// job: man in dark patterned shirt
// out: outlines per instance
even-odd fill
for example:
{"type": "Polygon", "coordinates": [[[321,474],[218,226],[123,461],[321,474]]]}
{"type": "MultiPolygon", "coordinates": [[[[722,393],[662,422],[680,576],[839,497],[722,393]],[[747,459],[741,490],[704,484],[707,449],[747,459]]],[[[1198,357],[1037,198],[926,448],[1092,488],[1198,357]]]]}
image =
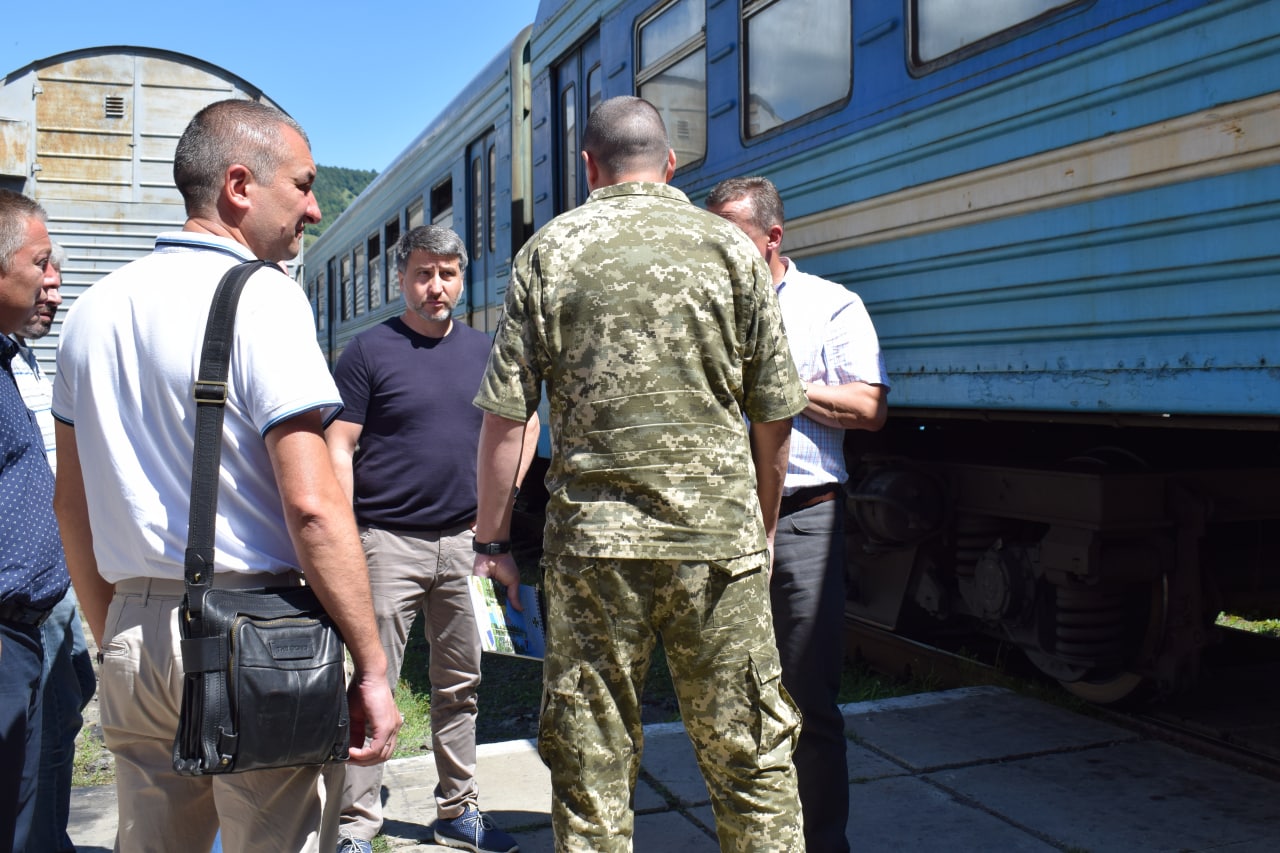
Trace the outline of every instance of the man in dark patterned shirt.
{"type": "Polygon", "coordinates": [[[36,305],[44,301],[43,282],[51,251],[44,210],[27,196],[0,189],[0,334],[0,362],[4,375],[0,377],[0,853],[27,851],[39,769],[42,707],[39,688],[42,670],[43,650],[40,627],[70,585],[52,506],[54,481],[38,426],[18,391],[11,366],[18,347],[7,335],[19,331],[36,305]]]}

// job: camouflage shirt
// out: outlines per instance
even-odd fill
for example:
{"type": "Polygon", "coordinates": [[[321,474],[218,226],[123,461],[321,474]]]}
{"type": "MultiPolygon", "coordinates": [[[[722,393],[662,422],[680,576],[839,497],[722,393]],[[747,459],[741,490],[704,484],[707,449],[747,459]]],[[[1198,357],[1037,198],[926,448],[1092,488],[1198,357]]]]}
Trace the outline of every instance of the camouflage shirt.
{"type": "Polygon", "coordinates": [[[538,407],[544,382],[549,399],[552,452],[544,548],[548,552],[586,557],[714,560],[762,552],[765,541],[744,417],[759,422],[785,419],[804,409],[805,397],[792,361],[769,271],[739,227],[693,206],[681,191],[659,183],[630,182],[595,190],[582,206],[554,218],[516,256],[502,320],[475,403],[485,411],[522,421],[538,407]]]}

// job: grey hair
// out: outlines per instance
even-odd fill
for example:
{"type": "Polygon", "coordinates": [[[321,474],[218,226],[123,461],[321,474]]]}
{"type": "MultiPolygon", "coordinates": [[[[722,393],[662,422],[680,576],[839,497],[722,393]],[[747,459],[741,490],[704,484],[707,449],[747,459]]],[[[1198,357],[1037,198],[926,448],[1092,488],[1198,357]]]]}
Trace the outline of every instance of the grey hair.
{"type": "Polygon", "coordinates": [[[583,134],[582,147],[606,171],[615,176],[651,169],[665,169],[670,148],[666,129],[660,113],[650,102],[636,96],[619,96],[604,101],[591,112],[583,134]]]}
{"type": "Polygon", "coordinates": [[[67,261],[67,254],[65,250],[59,243],[51,241],[52,249],[50,257],[50,264],[60,272],[67,261]]]}
{"type": "Polygon", "coordinates": [[[230,99],[213,103],[200,110],[187,126],[177,145],[174,161],[174,180],[183,197],[188,215],[210,212],[215,206],[227,168],[236,163],[247,167],[257,180],[264,183],[271,182],[287,154],[281,128],[288,127],[295,131],[310,145],[306,134],[294,119],[272,106],[242,99],[230,99]]]}
{"type": "Polygon", "coordinates": [[[25,245],[29,221],[34,218],[43,222],[47,220],[47,215],[43,207],[36,201],[25,195],[5,189],[0,189],[0,274],[7,275],[14,256],[25,245]]]}
{"type": "Polygon", "coordinates": [[[468,264],[468,257],[463,240],[453,230],[437,225],[423,225],[414,228],[402,235],[393,248],[397,270],[402,277],[407,269],[410,256],[414,250],[445,257],[455,257],[458,261],[460,272],[465,272],[468,264]]]}
{"type": "Polygon", "coordinates": [[[759,176],[729,178],[720,182],[709,193],[706,200],[706,207],[711,208],[742,199],[748,201],[752,210],[751,223],[763,234],[767,234],[774,225],[784,225],[784,213],[783,204],[777,189],[769,179],[759,176]]]}

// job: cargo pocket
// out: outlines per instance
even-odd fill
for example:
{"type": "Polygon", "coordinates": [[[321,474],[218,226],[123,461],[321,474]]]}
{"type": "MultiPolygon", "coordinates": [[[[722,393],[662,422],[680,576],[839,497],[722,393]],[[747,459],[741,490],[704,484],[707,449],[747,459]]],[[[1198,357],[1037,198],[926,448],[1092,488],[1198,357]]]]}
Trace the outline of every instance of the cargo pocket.
{"type": "Polygon", "coordinates": [[[539,724],[538,753],[549,769],[558,804],[584,826],[622,826],[629,820],[632,769],[638,768],[637,755],[600,676],[589,664],[569,663],[558,675],[549,680],[544,694],[539,724]]]}
{"type": "Polygon", "coordinates": [[[800,726],[800,713],[794,702],[781,684],[781,666],[777,655],[759,649],[750,655],[756,694],[754,704],[757,710],[753,733],[759,757],[767,760],[761,761],[761,767],[779,763],[789,763],[798,739],[800,726]]]}
{"type": "Polygon", "coordinates": [[[589,714],[582,691],[582,679],[581,666],[576,666],[561,673],[554,683],[549,680],[542,694],[538,731],[538,754],[553,773],[579,770],[584,763],[579,746],[578,730],[581,726],[582,717],[589,714]]]}

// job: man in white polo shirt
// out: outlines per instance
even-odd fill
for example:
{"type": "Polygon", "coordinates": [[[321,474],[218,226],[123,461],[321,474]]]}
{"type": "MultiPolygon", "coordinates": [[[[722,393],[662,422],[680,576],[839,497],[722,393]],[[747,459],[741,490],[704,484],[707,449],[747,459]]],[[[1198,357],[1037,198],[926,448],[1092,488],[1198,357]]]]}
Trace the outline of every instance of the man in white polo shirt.
{"type": "MultiPolygon", "coordinates": [[[[231,266],[256,258],[277,263],[297,255],[304,225],[321,217],[311,188],[316,172],[305,133],[274,107],[233,99],[210,105],[195,116],[178,143],[173,171],[189,215],[183,231],[160,235],[153,253],[109,275],[79,298],[64,323],[53,397],[58,461],[56,508],[80,603],[103,656],[101,695],[104,740],[116,758],[120,850],[208,851],[219,825],[227,850],[268,852],[334,850],[338,815],[336,791],[326,791],[319,766],[190,778],[177,775],[170,762],[183,680],[177,620],[187,539],[195,407],[192,390],[210,303],[218,281],[231,266]]],[[[342,405],[315,339],[309,304],[297,284],[277,270],[261,269],[246,284],[234,324],[221,459],[215,587],[296,584],[303,573],[346,639],[355,667],[350,694],[353,762],[372,763],[388,758],[400,720],[386,680],[386,661],[375,627],[367,571],[349,503],[330,466],[322,430],[342,405]]]]}

